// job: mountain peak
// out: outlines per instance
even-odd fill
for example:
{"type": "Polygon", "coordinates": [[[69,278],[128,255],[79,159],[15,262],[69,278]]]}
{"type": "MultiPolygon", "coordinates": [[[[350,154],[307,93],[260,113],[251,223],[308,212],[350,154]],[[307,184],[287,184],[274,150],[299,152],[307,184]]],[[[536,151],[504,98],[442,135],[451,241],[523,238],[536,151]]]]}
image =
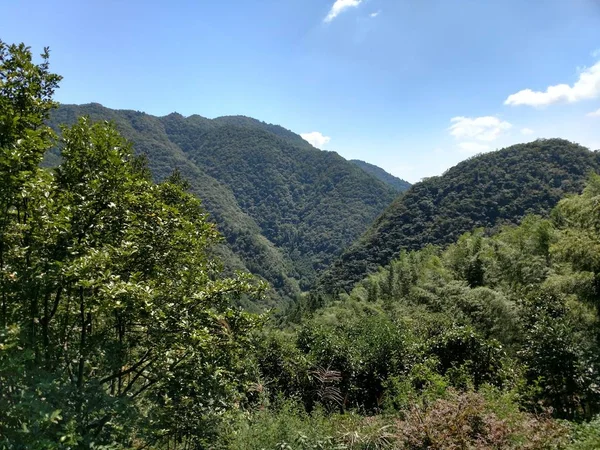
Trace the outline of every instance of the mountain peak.
{"type": "Polygon", "coordinates": [[[543,139],[472,157],[450,169],[441,176],[429,178],[417,183],[391,204],[363,236],[341,255],[320,279],[321,287],[326,291],[348,290],[368,273],[376,270],[380,266],[387,264],[403,250],[417,250],[429,244],[445,245],[455,241],[464,233],[479,227],[491,228],[503,223],[516,223],[527,214],[546,214],[566,194],[581,192],[589,172],[600,169],[600,155],[582,146],[563,139],[543,139]]]}
{"type": "Polygon", "coordinates": [[[185,117],[177,113],[160,117],[123,110],[113,110],[93,104],[84,106],[64,105],[53,113],[52,125],[73,123],[78,116],[87,115],[93,120],[112,120],[127,139],[131,141],[137,153],[145,154],[153,177],[159,182],[177,169],[190,183],[192,192],[198,196],[225,237],[227,243],[219,250],[224,256],[228,270],[247,270],[269,281],[277,293],[270,298],[275,301],[294,298],[314,285],[318,273],[326,268],[333,258],[356,239],[397,195],[393,189],[335,153],[321,151],[312,147],[298,135],[282,127],[243,116],[229,116],[211,119],[196,115],[185,117]]]}

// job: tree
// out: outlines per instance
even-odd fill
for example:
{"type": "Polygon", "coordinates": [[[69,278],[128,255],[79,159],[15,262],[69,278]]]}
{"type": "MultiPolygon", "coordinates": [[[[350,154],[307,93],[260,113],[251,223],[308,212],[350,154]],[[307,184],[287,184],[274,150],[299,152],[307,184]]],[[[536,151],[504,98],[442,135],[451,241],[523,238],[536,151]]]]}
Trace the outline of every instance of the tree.
{"type": "Polygon", "coordinates": [[[554,255],[563,260],[570,262],[575,270],[593,273],[590,300],[600,312],[600,181],[600,175],[592,174],[584,191],[581,195],[563,199],[557,207],[554,216],[555,220],[563,229],[559,240],[551,249],[554,255]]]}
{"type": "Polygon", "coordinates": [[[0,447],[15,448],[90,447],[118,442],[126,447],[135,439],[157,446],[169,442],[199,443],[214,431],[214,424],[226,409],[243,400],[244,384],[249,382],[246,356],[250,343],[248,334],[257,324],[257,318],[230,306],[236,296],[259,296],[264,286],[243,273],[229,279],[222,276],[220,264],[209,256],[209,250],[220,238],[215,225],[209,222],[198,199],[185,192],[186,183],[176,174],[157,186],[150,181],[147,171],[112,124],[105,122],[92,124],[85,117],[63,132],[60,144],[63,161],[53,174],[37,167],[53,136],[42,124],[53,104],[50,96],[58,78],[48,73],[46,50],[42,66],[35,66],[25,46],[3,47],[2,86],[2,162],[0,175],[11,182],[2,189],[1,269],[3,303],[0,345],[0,447]]]}
{"type": "Polygon", "coordinates": [[[37,64],[33,63],[31,50],[23,44],[17,45],[8,45],[0,40],[0,171],[3,175],[0,187],[0,287],[2,294],[2,303],[0,311],[0,324],[6,326],[10,321],[11,283],[14,277],[7,260],[10,247],[18,242],[25,244],[28,238],[28,223],[32,221],[31,213],[36,211],[31,206],[31,196],[35,186],[40,186],[47,183],[47,175],[38,168],[45,152],[52,143],[55,136],[49,127],[45,126],[44,121],[48,118],[50,110],[56,106],[52,96],[60,81],[61,77],[49,71],[49,51],[47,47],[42,54],[43,63],[37,64]]]}
{"type": "Polygon", "coordinates": [[[555,416],[571,419],[584,417],[588,419],[598,412],[598,366],[597,347],[592,336],[586,333],[585,327],[572,312],[562,296],[542,292],[533,295],[526,301],[524,314],[526,334],[523,346],[519,354],[527,369],[526,376],[531,385],[537,384],[539,390],[535,391],[533,400],[546,407],[553,407],[555,416]]]}

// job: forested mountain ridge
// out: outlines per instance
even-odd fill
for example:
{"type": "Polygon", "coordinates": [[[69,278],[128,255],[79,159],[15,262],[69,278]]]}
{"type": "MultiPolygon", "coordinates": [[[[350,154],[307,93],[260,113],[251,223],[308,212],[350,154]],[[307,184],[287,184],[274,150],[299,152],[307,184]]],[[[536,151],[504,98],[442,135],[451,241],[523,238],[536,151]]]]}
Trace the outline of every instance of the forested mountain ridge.
{"type": "Polygon", "coordinates": [[[125,137],[135,144],[135,151],[146,156],[148,166],[156,180],[163,180],[177,169],[190,184],[190,191],[202,200],[203,206],[211,213],[212,219],[219,224],[219,228],[226,238],[228,245],[218,246],[216,250],[220,253],[224,263],[231,270],[247,270],[263,277],[271,283],[279,295],[286,297],[295,295],[299,292],[298,283],[289,276],[289,263],[275,246],[260,234],[260,229],[254,220],[240,209],[234,196],[230,189],[193,164],[182,151],[165,136],[164,128],[158,119],[143,113],[132,111],[115,111],[96,104],[80,105],[63,105],[52,112],[51,125],[57,129],[59,124],[72,124],[81,115],[87,115],[92,121],[109,120],[114,122],[125,137]],[[252,254],[252,258],[244,257],[252,254]]]}
{"type": "Polygon", "coordinates": [[[372,175],[376,177],[385,183],[391,186],[399,192],[403,192],[411,187],[411,183],[397,177],[387,172],[380,167],[361,160],[354,159],[350,161],[372,175]]]}
{"type": "Polygon", "coordinates": [[[52,114],[51,125],[72,124],[78,116],[89,116],[91,120],[112,120],[127,139],[131,140],[137,153],[146,155],[154,179],[160,181],[177,169],[191,183],[191,191],[199,197],[227,240],[228,246],[221,248],[225,262],[230,268],[245,269],[266,279],[282,297],[292,298],[302,290],[312,287],[317,273],[328,265],[333,257],[353,242],[395,197],[396,191],[335,153],[317,150],[299,136],[285,128],[242,116],[229,116],[210,120],[197,115],[186,117],[176,113],[163,117],[155,117],[141,112],[109,109],[97,104],[82,105],[62,105],[52,114]]]}
{"type": "Polygon", "coordinates": [[[581,146],[562,139],[547,139],[512,146],[495,152],[473,157],[450,169],[441,176],[430,178],[414,185],[407,191],[399,196],[373,224],[366,233],[338,258],[320,279],[320,288],[326,292],[351,289],[353,285],[367,274],[388,263],[403,250],[418,250],[428,244],[440,245],[451,243],[464,233],[478,227],[491,227],[504,223],[516,223],[527,214],[547,214],[564,194],[580,192],[589,173],[600,169],[600,154],[581,146]]]}
{"type": "Polygon", "coordinates": [[[335,153],[318,150],[306,143],[299,145],[287,136],[274,136],[269,129],[244,126],[231,125],[231,118],[219,119],[228,121],[228,126],[219,126],[202,133],[194,132],[195,119],[190,125],[182,116],[170,115],[163,121],[169,139],[179,145],[194,163],[203,168],[213,177],[231,187],[242,209],[255,219],[266,237],[279,248],[283,248],[293,261],[304,289],[310,287],[314,279],[314,271],[324,269],[333,255],[350,244],[357,229],[366,228],[371,220],[393,200],[395,194],[388,186],[368,175],[335,153]]]}
{"type": "MultiPolygon", "coordinates": [[[[481,450],[582,450],[600,447],[600,175],[590,174],[582,194],[564,197],[547,217],[526,216],[519,225],[498,226],[492,237],[482,228],[466,233],[449,246],[428,245],[417,251],[402,251],[390,264],[363,279],[350,293],[335,296],[303,295],[278,317],[245,311],[237,301],[261,299],[267,284],[247,273],[227,274],[213,252],[220,234],[178,171],[155,184],[146,165],[112,123],[80,117],[57,136],[46,124],[51,110],[59,105],[51,99],[62,77],[49,71],[47,48],[36,65],[27,46],[0,43],[0,374],[0,449],[53,449],[260,450],[275,449],[402,450],[471,448],[481,450]],[[61,151],[52,170],[40,167],[45,156],[57,146],[61,151]]],[[[579,172],[597,164],[597,155],[562,140],[532,143],[508,165],[485,166],[487,172],[513,170],[513,178],[474,172],[476,182],[491,178],[521,210],[543,207],[548,189],[575,189],[579,172]],[[530,153],[539,158],[548,178],[526,168],[530,153]],[[515,183],[524,187],[526,196],[512,195],[515,183]]],[[[152,151],[167,146],[157,118],[143,117],[126,127],[130,133],[153,128],[143,141],[152,151]]],[[[477,197],[463,195],[455,204],[477,197]]],[[[503,198],[492,189],[490,199],[503,198]]]]}

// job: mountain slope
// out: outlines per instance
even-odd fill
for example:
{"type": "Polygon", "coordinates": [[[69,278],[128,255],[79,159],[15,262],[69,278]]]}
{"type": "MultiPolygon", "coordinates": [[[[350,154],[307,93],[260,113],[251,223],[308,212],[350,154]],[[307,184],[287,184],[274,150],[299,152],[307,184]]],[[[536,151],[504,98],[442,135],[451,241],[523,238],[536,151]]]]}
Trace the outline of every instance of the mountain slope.
{"type": "Polygon", "coordinates": [[[260,123],[254,124],[247,118],[233,117],[214,119],[218,126],[207,129],[204,133],[197,132],[196,119],[187,119],[179,115],[172,114],[161,119],[170,140],[178,145],[197,166],[204,168],[211,176],[231,187],[241,208],[255,219],[265,237],[288,255],[297,271],[296,276],[304,289],[310,288],[315,280],[316,272],[322,270],[331,262],[332,256],[350,244],[368,225],[395,197],[395,192],[388,186],[351,164],[336,153],[315,149],[298,136],[280,128],[260,123]]]}
{"type": "Polygon", "coordinates": [[[411,187],[410,183],[391,174],[387,172],[383,169],[375,165],[359,160],[349,160],[354,164],[375,177],[394,188],[397,192],[401,192],[405,191],[411,187]]]}
{"type": "Polygon", "coordinates": [[[51,124],[73,123],[77,116],[86,115],[92,120],[113,120],[126,138],[132,141],[137,153],[146,155],[151,172],[156,180],[162,180],[176,169],[191,183],[191,191],[201,198],[205,207],[227,240],[227,245],[219,249],[231,269],[246,269],[268,280],[282,298],[292,298],[302,290],[310,288],[318,273],[338,254],[362,233],[396,196],[394,190],[334,153],[317,150],[299,136],[284,128],[241,116],[224,117],[211,120],[195,115],[186,118],[176,113],[163,117],[156,117],[136,111],[112,110],[97,104],[84,105],[63,105],[54,113],[51,124]]]}
{"type": "Polygon", "coordinates": [[[319,284],[322,290],[329,292],[348,290],[368,273],[387,263],[402,250],[413,250],[421,248],[428,244],[447,244],[456,240],[460,235],[477,227],[491,227],[503,223],[516,223],[526,214],[546,214],[564,194],[580,192],[590,171],[597,171],[600,167],[600,154],[561,139],[550,139],[517,145],[495,152],[475,157],[459,164],[438,177],[432,177],[414,185],[407,191],[399,196],[373,224],[366,233],[338,258],[320,279],[319,284]]]}
{"type": "MultiPolygon", "coordinates": [[[[113,121],[126,138],[134,144],[136,153],[145,155],[154,178],[159,181],[170,175],[174,170],[178,170],[191,184],[191,192],[199,197],[226,238],[227,244],[216,249],[230,270],[247,270],[264,278],[270,282],[278,293],[271,294],[272,300],[295,296],[300,292],[297,281],[292,278],[292,265],[278,249],[262,235],[259,227],[254,220],[240,208],[234,195],[230,188],[212,177],[190,161],[184,152],[169,140],[159,119],[150,115],[133,111],[118,111],[105,108],[98,104],[86,105],[62,105],[53,113],[51,124],[57,129],[59,124],[73,124],[79,116],[88,116],[92,121],[105,120],[113,121]]],[[[47,164],[55,161],[56,155],[51,155],[47,164]]]]}

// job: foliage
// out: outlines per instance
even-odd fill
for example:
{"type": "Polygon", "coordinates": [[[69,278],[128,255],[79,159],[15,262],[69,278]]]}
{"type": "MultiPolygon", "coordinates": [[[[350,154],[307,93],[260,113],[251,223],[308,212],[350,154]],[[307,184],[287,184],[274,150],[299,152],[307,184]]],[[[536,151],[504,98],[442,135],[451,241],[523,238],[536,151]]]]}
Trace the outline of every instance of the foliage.
{"type": "Polygon", "coordinates": [[[350,160],[350,161],[367,172],[378,178],[378,179],[391,186],[398,192],[404,192],[410,188],[411,184],[406,181],[396,177],[388,173],[384,170],[379,167],[361,160],[350,160]]]}
{"type": "MultiPolygon", "coordinates": [[[[539,417],[521,412],[510,398],[488,390],[485,394],[450,392],[446,398],[437,400],[427,405],[416,405],[409,408],[404,418],[389,416],[363,417],[354,414],[338,415],[325,415],[320,411],[310,414],[305,413],[301,407],[288,403],[263,409],[247,417],[238,418],[233,424],[232,436],[226,448],[250,450],[269,449],[290,449],[294,450],[317,449],[375,450],[380,449],[404,449],[408,450],[429,449],[447,450],[461,448],[482,449],[565,449],[568,441],[568,428],[546,417],[539,417]]],[[[583,427],[578,435],[582,439],[590,440],[593,433],[583,427]]],[[[593,448],[580,446],[575,448],[593,448]]]]}
{"type": "MultiPolygon", "coordinates": [[[[280,342],[279,346],[260,347],[259,372],[274,383],[265,383],[266,398],[274,401],[281,395],[299,400],[307,411],[323,408],[332,414],[352,411],[371,416],[385,429],[387,446],[399,448],[566,448],[568,429],[551,417],[577,421],[589,420],[598,413],[600,377],[598,340],[599,326],[594,249],[598,177],[592,176],[582,195],[562,200],[549,219],[528,215],[519,226],[502,226],[491,236],[480,228],[466,234],[445,249],[429,246],[419,251],[401,252],[397,259],[357,284],[351,293],[332,297],[308,296],[301,309],[290,309],[289,330],[268,332],[263,342],[280,342]],[[343,402],[337,403],[318,397],[318,385],[310,375],[320,367],[341,375],[333,384],[343,402]],[[583,237],[590,239],[584,247],[576,247],[583,237]]],[[[580,427],[590,433],[592,441],[593,428],[580,427]]]]}
{"type": "Polygon", "coordinates": [[[587,423],[575,425],[572,434],[572,441],[568,447],[568,450],[594,450],[600,447],[600,418],[596,417],[595,419],[587,423]]]}
{"type": "Polygon", "coordinates": [[[96,104],[80,106],[63,105],[53,113],[51,124],[56,128],[59,123],[73,123],[78,116],[86,115],[95,120],[113,120],[124,135],[133,142],[137,153],[147,155],[148,164],[155,179],[162,180],[176,167],[190,183],[191,192],[199,196],[226,239],[227,247],[219,249],[228,267],[247,270],[266,279],[275,288],[272,305],[284,299],[293,299],[313,285],[318,272],[324,269],[332,259],[361,234],[381,211],[394,199],[396,191],[333,152],[323,152],[312,147],[299,136],[281,127],[267,124],[245,117],[224,117],[211,120],[195,115],[186,118],[175,113],[161,118],[134,111],[114,111],[96,104]]]}
{"type": "Polygon", "coordinates": [[[505,449],[555,449],[562,448],[566,439],[567,429],[547,418],[538,418],[520,413],[514,408],[507,417],[501,417],[493,408],[493,403],[486,400],[484,396],[473,393],[453,394],[447,399],[440,399],[426,408],[415,407],[410,410],[405,421],[398,424],[400,435],[398,448],[414,450],[427,449],[452,449],[459,448],[484,449],[500,448],[505,449]]]}
{"type": "Polygon", "coordinates": [[[429,178],[413,186],[394,201],[361,238],[342,254],[319,280],[319,287],[326,292],[350,291],[355,283],[397,257],[402,250],[419,250],[428,244],[447,245],[455,241],[464,233],[479,227],[491,228],[507,223],[517,223],[528,214],[547,214],[564,195],[581,192],[588,173],[600,169],[600,154],[561,139],[549,139],[516,145],[502,150],[474,157],[450,169],[441,176],[429,178]]]}
{"type": "MultiPolygon", "coordinates": [[[[509,449],[596,448],[600,407],[600,240],[600,177],[592,174],[582,194],[563,198],[548,217],[526,216],[518,226],[497,224],[502,219],[516,220],[529,210],[546,213],[560,193],[579,189],[580,176],[597,156],[563,141],[542,141],[463,163],[464,175],[452,170],[444,176],[459,183],[466,174],[485,186],[492,201],[510,200],[499,209],[470,193],[465,209],[454,204],[453,191],[425,194],[415,211],[430,210],[434,243],[438,229],[454,232],[463,226],[496,224],[495,229],[475,228],[443,246],[425,245],[425,232],[406,225],[417,251],[401,247],[388,264],[362,279],[350,292],[337,295],[307,294],[277,316],[255,316],[234,305],[254,305],[266,288],[263,282],[235,269],[256,266],[285,296],[299,293],[301,276],[309,285],[313,276],[355,231],[336,236],[342,226],[358,224],[377,209],[373,196],[390,191],[335,155],[317,151],[288,130],[242,117],[209,119],[173,115],[162,118],[89,106],[93,114],[108,113],[118,124],[68,116],[58,138],[45,124],[59,77],[49,72],[47,50],[36,65],[28,47],[0,44],[0,169],[3,182],[0,194],[0,448],[195,449],[509,449]],[[235,239],[225,246],[200,202],[189,190],[208,193],[235,239]],[[450,229],[435,223],[435,211],[447,213],[452,205],[466,218],[450,229]],[[132,146],[117,130],[118,126],[135,136],[146,158],[135,156],[132,146]],[[59,165],[48,171],[39,165],[52,146],[59,165]],[[544,174],[530,171],[532,156],[541,157],[544,174]],[[499,163],[498,158],[512,162],[517,180],[499,163]],[[335,227],[330,213],[349,206],[335,227]],[[363,216],[357,212],[365,202],[373,206],[363,216]],[[229,260],[226,270],[215,256],[220,254],[229,260]],[[248,251],[237,260],[231,249],[248,251]],[[168,166],[182,169],[165,174],[168,166]]],[[[428,186],[444,186],[445,177],[414,186],[397,201],[404,204],[428,186]]],[[[79,110],[70,106],[58,112],[66,116],[79,110]]],[[[388,251],[376,246],[367,251],[388,251]]]]}
{"type": "Polygon", "coordinates": [[[59,78],[48,72],[47,61],[36,67],[26,46],[2,46],[2,118],[2,179],[9,180],[0,193],[2,209],[0,236],[0,279],[2,283],[2,307],[0,313],[0,445],[4,448],[99,448],[112,445],[129,446],[136,442],[160,445],[175,441],[198,445],[210,436],[224,412],[243,399],[249,371],[245,353],[250,345],[249,333],[258,325],[257,318],[230,306],[235,297],[259,295],[262,286],[247,276],[223,277],[219,265],[206,251],[219,238],[215,226],[208,221],[198,199],[185,192],[185,184],[177,173],[160,184],[152,184],[142,163],[132,155],[130,146],[109,122],[91,123],[85,118],[62,130],[61,150],[62,162],[53,173],[37,168],[51,143],[52,132],[42,124],[53,103],[49,98],[59,78]],[[14,72],[25,73],[13,88],[14,72]]]}
{"type": "Polygon", "coordinates": [[[259,450],[263,449],[276,450],[341,450],[347,448],[335,442],[335,424],[324,415],[322,411],[316,411],[312,414],[307,414],[302,406],[288,400],[272,408],[265,408],[245,417],[237,417],[230,424],[229,433],[223,433],[229,436],[226,448],[241,450],[259,450]]]}

